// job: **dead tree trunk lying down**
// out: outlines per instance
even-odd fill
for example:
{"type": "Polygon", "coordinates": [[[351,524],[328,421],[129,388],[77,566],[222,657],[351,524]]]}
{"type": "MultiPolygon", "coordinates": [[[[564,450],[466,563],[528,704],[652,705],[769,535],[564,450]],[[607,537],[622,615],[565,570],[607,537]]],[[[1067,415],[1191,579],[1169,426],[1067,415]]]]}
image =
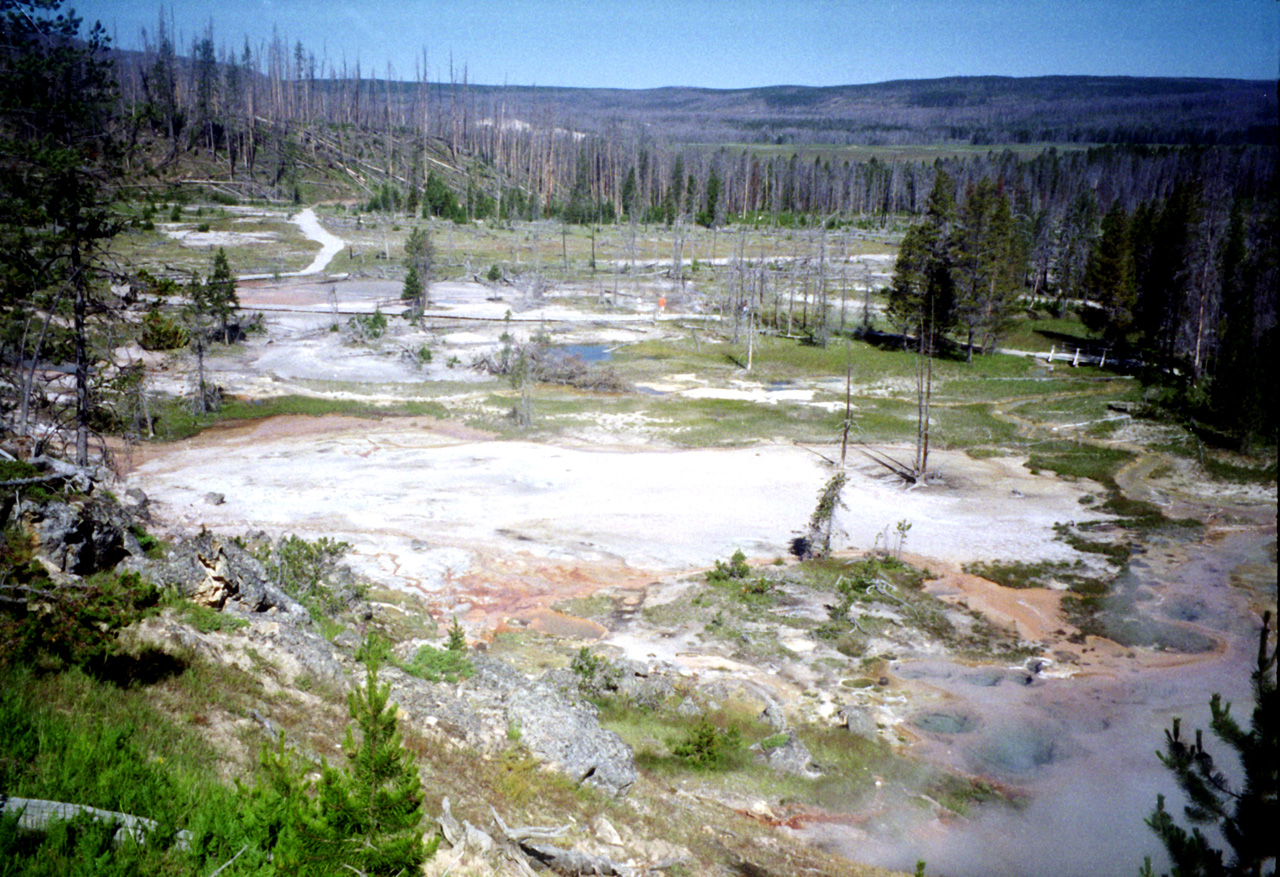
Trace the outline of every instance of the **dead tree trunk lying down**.
{"type": "MultiPolygon", "coordinates": [[[[12,797],[0,795],[0,816],[17,814],[18,818],[18,831],[24,833],[43,834],[47,832],[51,823],[69,820],[78,816],[86,816],[91,819],[119,825],[112,842],[117,846],[128,839],[139,844],[145,844],[147,835],[157,830],[157,824],[154,820],[114,811],[109,811],[84,805],[35,799],[12,797]]],[[[191,835],[186,831],[179,831],[175,844],[181,849],[187,846],[191,835]]]]}

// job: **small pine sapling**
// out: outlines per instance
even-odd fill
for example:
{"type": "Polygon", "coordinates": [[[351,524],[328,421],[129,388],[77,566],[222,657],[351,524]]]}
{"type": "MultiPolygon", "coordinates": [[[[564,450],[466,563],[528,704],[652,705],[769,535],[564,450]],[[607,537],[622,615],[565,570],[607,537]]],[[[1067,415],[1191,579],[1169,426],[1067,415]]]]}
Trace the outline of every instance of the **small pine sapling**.
{"type": "Polygon", "coordinates": [[[438,840],[423,844],[423,789],[412,753],[405,748],[397,728],[396,705],[389,700],[390,685],[377,683],[377,663],[371,660],[367,665],[366,685],[349,695],[349,711],[359,738],[350,725],[343,748],[349,764],[343,771],[324,762],[313,807],[304,820],[303,873],[329,874],[350,871],[366,875],[392,875],[418,873],[423,863],[434,853],[438,840]]]}

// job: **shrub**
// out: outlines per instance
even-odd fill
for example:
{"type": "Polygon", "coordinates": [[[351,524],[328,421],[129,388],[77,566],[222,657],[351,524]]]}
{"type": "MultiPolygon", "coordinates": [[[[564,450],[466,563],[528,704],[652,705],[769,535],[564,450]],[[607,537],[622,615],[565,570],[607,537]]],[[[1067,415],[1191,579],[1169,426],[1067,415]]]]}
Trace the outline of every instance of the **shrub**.
{"type": "Polygon", "coordinates": [[[334,573],[338,571],[338,561],[351,549],[349,543],[324,537],[312,542],[292,534],[275,543],[261,546],[252,552],[264,566],[270,579],[306,607],[317,622],[323,622],[345,609],[351,598],[363,598],[365,589],[358,585],[338,587],[333,582],[334,573]]]}
{"type": "Polygon", "coordinates": [[[570,665],[570,669],[578,678],[579,691],[586,697],[600,697],[607,693],[617,691],[621,671],[608,658],[592,654],[588,648],[584,646],[577,652],[570,665]]]}
{"type": "Polygon", "coordinates": [[[710,770],[719,769],[729,766],[735,754],[741,750],[742,744],[741,734],[735,726],[731,726],[726,730],[721,730],[704,717],[691,728],[683,740],[672,747],[673,755],[692,768],[700,770],[710,770]]]}
{"type": "Polygon", "coordinates": [[[750,567],[746,562],[745,554],[739,549],[732,555],[728,564],[717,560],[714,568],[706,573],[706,581],[713,583],[721,583],[733,580],[739,580],[747,578],[750,574],[750,567]]]}
{"type": "Polygon", "coordinates": [[[0,664],[40,663],[55,669],[78,666],[101,661],[116,652],[118,630],[155,612],[160,596],[157,588],[134,573],[99,573],[83,581],[55,584],[36,563],[29,561],[11,568],[3,586],[6,598],[0,606],[0,664]]]}
{"type": "Polygon", "coordinates": [[[410,674],[431,682],[442,682],[455,683],[472,675],[474,668],[464,652],[448,648],[441,650],[428,645],[422,645],[417,651],[411,660],[399,665],[401,669],[410,674]]]}
{"type": "Polygon", "coordinates": [[[388,325],[386,317],[378,308],[373,314],[365,315],[356,315],[349,319],[347,325],[360,340],[375,340],[382,337],[385,333],[388,325]]]}
{"type": "Polygon", "coordinates": [[[249,621],[193,602],[184,598],[166,596],[166,601],[174,610],[177,615],[201,633],[220,632],[231,632],[248,627],[249,621]]]}
{"type": "Polygon", "coordinates": [[[188,344],[190,337],[189,333],[179,321],[157,309],[152,309],[145,314],[142,320],[139,344],[143,349],[151,351],[164,351],[182,348],[188,344]]]}

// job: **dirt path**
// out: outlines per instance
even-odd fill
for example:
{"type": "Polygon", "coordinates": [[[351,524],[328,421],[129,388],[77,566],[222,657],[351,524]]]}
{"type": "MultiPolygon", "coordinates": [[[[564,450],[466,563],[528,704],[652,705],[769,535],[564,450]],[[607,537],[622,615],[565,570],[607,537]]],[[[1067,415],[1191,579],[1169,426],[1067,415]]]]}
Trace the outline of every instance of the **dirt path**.
{"type": "Polygon", "coordinates": [[[307,208],[290,218],[308,238],[321,244],[321,249],[309,266],[291,276],[306,276],[322,273],[328,266],[334,257],[346,246],[346,242],[323,228],[312,208],[307,208]]]}
{"type": "Polygon", "coordinates": [[[336,255],[346,247],[346,241],[334,235],[324,228],[312,208],[307,208],[289,218],[308,239],[320,244],[321,248],[310,265],[300,271],[275,274],[254,274],[240,275],[237,279],[241,281],[263,280],[275,277],[300,277],[317,275],[325,271],[336,255]]]}

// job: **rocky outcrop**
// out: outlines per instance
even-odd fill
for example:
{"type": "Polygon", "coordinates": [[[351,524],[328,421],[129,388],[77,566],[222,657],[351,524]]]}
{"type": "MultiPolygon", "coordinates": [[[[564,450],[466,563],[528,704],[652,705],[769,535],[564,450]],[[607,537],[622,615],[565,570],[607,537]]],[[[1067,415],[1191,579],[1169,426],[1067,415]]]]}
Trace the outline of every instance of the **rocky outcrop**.
{"type": "Polygon", "coordinates": [[[546,870],[563,875],[618,875],[622,877],[639,877],[663,871],[690,860],[689,850],[659,841],[644,841],[627,845],[606,817],[598,816],[590,825],[592,837],[571,847],[560,845],[571,832],[571,826],[508,826],[494,808],[490,807],[494,828],[487,831],[453,815],[449,798],[445,796],[438,821],[442,838],[454,852],[452,868],[460,862],[465,862],[465,871],[530,875],[546,870]],[[627,855],[625,863],[615,860],[619,854],[627,855]]]}
{"type": "Polygon", "coordinates": [[[164,560],[134,565],[158,585],[173,588],[196,603],[217,609],[232,608],[245,613],[269,612],[291,617],[300,622],[310,617],[307,610],[297,601],[269,581],[264,566],[247,551],[232,540],[205,531],[174,546],[164,560]]]}
{"type": "Polygon", "coordinates": [[[135,523],[131,515],[118,503],[108,496],[99,496],[84,501],[68,502],[54,500],[28,506],[23,513],[24,524],[36,539],[38,552],[64,573],[84,576],[112,568],[130,556],[141,557],[144,553],[133,530],[135,523]]]}
{"type": "Polygon", "coordinates": [[[439,728],[481,751],[496,751],[510,744],[513,737],[535,758],[580,783],[586,783],[614,795],[623,795],[638,777],[632,751],[616,734],[600,727],[593,705],[572,696],[552,679],[531,680],[502,662],[482,657],[474,657],[475,674],[456,686],[427,683],[393,668],[385,669],[383,678],[392,684],[391,696],[417,725],[439,728]]]}
{"type": "MultiPolygon", "coordinates": [[[[260,614],[246,617],[250,625],[234,632],[213,631],[203,632],[183,621],[170,610],[159,616],[147,619],[129,630],[134,642],[165,648],[176,646],[182,651],[197,655],[217,665],[237,667],[273,689],[281,687],[308,688],[318,682],[336,690],[345,690],[350,686],[351,662],[327,640],[308,625],[301,625],[288,616],[260,614]]],[[[263,725],[271,724],[264,716],[257,719],[263,725]]]]}
{"type": "Polygon", "coordinates": [[[583,701],[573,702],[561,698],[545,685],[536,683],[511,690],[506,698],[506,710],[509,721],[519,730],[521,743],[535,756],[579,782],[595,786],[615,795],[623,794],[638,779],[632,751],[617,734],[599,727],[593,707],[583,701]]]}

